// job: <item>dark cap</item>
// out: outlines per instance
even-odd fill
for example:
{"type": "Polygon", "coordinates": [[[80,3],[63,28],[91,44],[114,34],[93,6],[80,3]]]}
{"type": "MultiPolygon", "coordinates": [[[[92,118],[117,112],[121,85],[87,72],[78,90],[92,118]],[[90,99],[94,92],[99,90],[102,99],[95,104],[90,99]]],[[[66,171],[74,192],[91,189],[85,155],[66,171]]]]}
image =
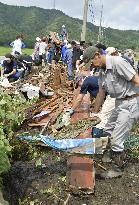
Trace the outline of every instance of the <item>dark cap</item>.
{"type": "Polygon", "coordinates": [[[99,49],[97,47],[93,46],[88,46],[90,47],[86,48],[83,54],[83,62],[84,62],[86,67],[90,67],[91,65],[91,59],[93,59],[93,56],[94,58],[96,52],[99,52],[99,49]]]}
{"type": "Polygon", "coordinates": [[[98,42],[95,46],[99,49],[107,50],[106,49],[107,47],[103,44],[99,43],[98,42]]]}
{"type": "Polygon", "coordinates": [[[12,59],[12,55],[10,53],[6,53],[8,54],[5,54],[5,56],[4,60],[8,61],[8,60],[12,59]]]}
{"type": "Polygon", "coordinates": [[[11,53],[7,53],[6,55],[5,53],[5,58],[10,58],[11,60],[12,56],[11,53]]]}

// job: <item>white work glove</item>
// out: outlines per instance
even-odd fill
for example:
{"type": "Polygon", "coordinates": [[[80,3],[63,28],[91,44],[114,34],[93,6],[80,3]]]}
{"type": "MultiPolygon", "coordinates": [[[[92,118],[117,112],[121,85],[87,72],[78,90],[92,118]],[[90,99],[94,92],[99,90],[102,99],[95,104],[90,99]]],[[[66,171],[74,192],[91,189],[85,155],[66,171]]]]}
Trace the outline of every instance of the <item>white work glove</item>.
{"type": "Polygon", "coordinates": [[[69,108],[71,109],[66,110],[67,113],[68,111],[71,117],[74,113],[75,112],[73,108],[69,108]]]}
{"type": "Polygon", "coordinates": [[[94,112],[90,112],[90,117],[98,117],[99,115],[99,113],[94,112]]]}
{"type": "Polygon", "coordinates": [[[7,74],[2,75],[5,77],[3,78],[6,78],[10,75],[7,74]]]}

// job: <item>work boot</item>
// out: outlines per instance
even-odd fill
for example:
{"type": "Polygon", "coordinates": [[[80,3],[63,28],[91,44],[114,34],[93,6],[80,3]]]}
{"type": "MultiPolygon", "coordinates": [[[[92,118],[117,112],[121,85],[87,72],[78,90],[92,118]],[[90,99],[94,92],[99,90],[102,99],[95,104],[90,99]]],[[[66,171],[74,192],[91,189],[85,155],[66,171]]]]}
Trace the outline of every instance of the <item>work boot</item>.
{"type": "Polygon", "coordinates": [[[123,170],[115,166],[112,167],[112,168],[101,173],[100,176],[102,179],[109,179],[122,177],[123,173],[123,170]]]}
{"type": "Polygon", "coordinates": [[[102,162],[104,163],[108,163],[112,162],[113,163],[119,167],[123,167],[125,165],[126,161],[126,155],[124,151],[120,152],[116,152],[112,150],[108,150],[106,151],[105,151],[102,158],[102,162]]]}
{"type": "Polygon", "coordinates": [[[125,165],[127,161],[127,157],[125,152],[124,151],[120,152],[116,152],[112,150],[110,151],[111,153],[111,158],[113,163],[114,161],[114,165],[115,163],[118,167],[122,168],[124,165],[125,167],[125,165]]]}
{"type": "Polygon", "coordinates": [[[108,167],[106,171],[100,174],[101,178],[107,179],[110,178],[114,178],[121,177],[123,173],[123,169],[125,165],[126,161],[126,155],[124,151],[122,152],[115,152],[112,150],[106,150],[104,154],[102,160],[103,163],[108,163],[108,167]]]}
{"type": "Polygon", "coordinates": [[[106,150],[106,152],[105,150],[102,158],[102,162],[104,163],[108,163],[112,162],[112,160],[110,150],[106,150]]]}

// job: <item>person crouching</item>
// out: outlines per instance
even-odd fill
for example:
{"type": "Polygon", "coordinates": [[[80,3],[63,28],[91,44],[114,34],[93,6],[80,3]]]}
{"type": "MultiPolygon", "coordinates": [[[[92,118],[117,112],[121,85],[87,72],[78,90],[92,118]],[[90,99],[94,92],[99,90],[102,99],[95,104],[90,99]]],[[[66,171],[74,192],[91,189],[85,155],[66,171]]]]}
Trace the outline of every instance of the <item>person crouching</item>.
{"type": "Polygon", "coordinates": [[[4,77],[8,78],[8,79],[10,82],[18,80],[20,77],[20,72],[17,71],[17,64],[15,60],[14,60],[12,55],[9,53],[7,55],[6,53],[4,60],[2,64],[3,69],[2,72],[4,77]]]}

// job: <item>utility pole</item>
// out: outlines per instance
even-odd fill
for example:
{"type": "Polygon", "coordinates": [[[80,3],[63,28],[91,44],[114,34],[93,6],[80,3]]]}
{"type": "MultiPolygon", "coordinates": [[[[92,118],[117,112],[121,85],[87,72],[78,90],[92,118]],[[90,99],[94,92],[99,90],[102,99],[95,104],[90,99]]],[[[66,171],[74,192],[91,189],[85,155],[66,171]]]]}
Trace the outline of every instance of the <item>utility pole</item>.
{"type": "Polygon", "coordinates": [[[88,0],[84,0],[84,9],[83,18],[83,22],[81,36],[81,41],[85,41],[86,31],[87,15],[88,11],[88,0]]]}
{"type": "Polygon", "coordinates": [[[53,9],[55,9],[55,0],[53,2],[53,9]]]}
{"type": "Polygon", "coordinates": [[[100,21],[99,31],[98,38],[98,42],[101,42],[102,38],[101,40],[102,34],[102,25],[103,11],[103,3],[102,6],[101,10],[100,21]]]}

